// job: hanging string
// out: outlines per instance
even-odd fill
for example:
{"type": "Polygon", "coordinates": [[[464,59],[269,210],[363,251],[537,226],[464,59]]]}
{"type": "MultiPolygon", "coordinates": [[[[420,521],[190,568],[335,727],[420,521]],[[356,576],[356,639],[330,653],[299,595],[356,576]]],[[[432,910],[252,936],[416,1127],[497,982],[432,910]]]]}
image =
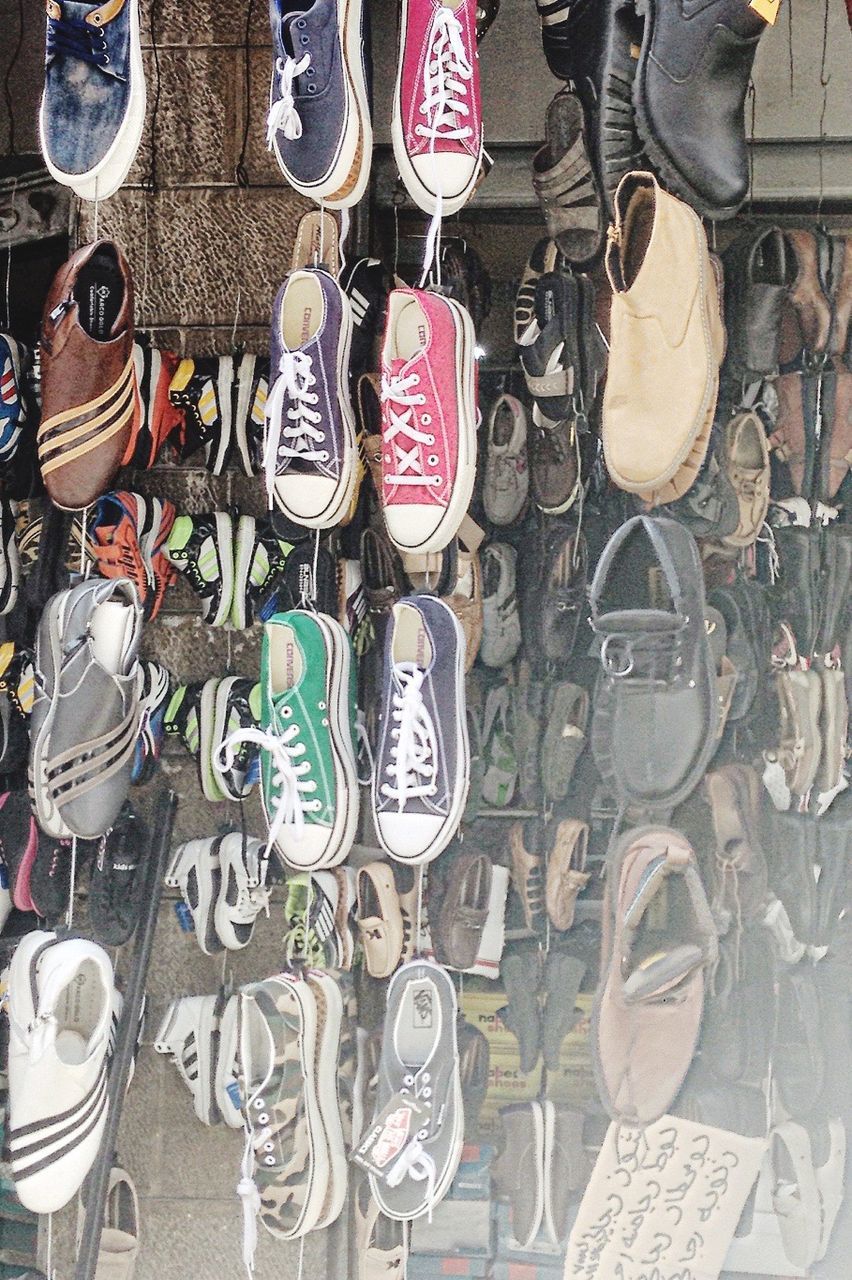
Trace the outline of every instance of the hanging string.
{"type": "Polygon", "coordinates": [[[832,76],[827,71],[828,42],[829,30],[829,15],[828,0],[824,0],[823,27],[823,36],[820,73],[820,84],[823,90],[823,98],[820,116],[818,157],[819,189],[816,215],[817,223],[821,221],[824,196],[824,158],[825,124],[828,102],[828,87],[832,76]]]}
{"type": "MultiPolygon", "coordinates": [[[[11,332],[12,323],[11,314],[11,272],[12,250],[12,220],[9,225],[7,239],[7,254],[5,284],[5,322],[7,331],[11,332]]],[[[15,207],[17,184],[17,175],[14,176],[12,188],[12,210],[14,214],[15,207]]]]}
{"type": "Polygon", "coordinates": [[[142,180],[142,186],[149,194],[153,194],[157,188],[157,125],[161,87],[161,77],[157,31],[159,11],[159,0],[151,0],[150,19],[151,44],[154,59],[155,73],[155,86],[150,129],[150,168],[142,180]]]}
{"type": "Polygon", "coordinates": [[[95,186],[94,214],[93,229],[93,240],[97,241],[98,237],[99,223],[99,198],[97,194],[99,182],[99,179],[95,179],[95,186]]]}
{"type": "Polygon", "coordinates": [[[303,1280],[304,1249],[305,1247],[305,1233],[300,1238],[300,1247],[297,1280],[303,1280]]]}
{"type": "Polygon", "coordinates": [[[754,141],[756,121],[756,91],[753,78],[750,78],[747,93],[751,105],[750,116],[750,128],[748,154],[749,172],[748,205],[749,216],[751,217],[753,212],[754,178],[754,141]]]}
{"type": "Polygon", "coordinates": [[[53,1266],[53,1213],[48,1213],[47,1218],[46,1268],[47,1280],[54,1280],[55,1274],[53,1266]]]}
{"type": "MultiPolygon", "coordinates": [[[[225,629],[226,635],[226,669],[228,674],[233,674],[232,636],[233,632],[232,628],[229,624],[225,629]]],[[[227,473],[227,504],[229,516],[233,508],[233,472],[229,469],[227,473]]],[[[238,307],[239,305],[239,289],[238,291],[238,307]]],[[[236,329],[236,323],[235,321],[234,332],[236,329]]],[[[232,347],[234,340],[232,335],[232,347]]]]}
{"type": "Polygon", "coordinates": [[[254,0],[249,0],[246,12],[246,20],[244,34],[244,103],[243,107],[244,117],[244,124],[243,135],[240,153],[235,168],[235,178],[238,185],[242,188],[249,188],[250,182],[246,162],[250,124],[251,102],[251,80],[249,39],[254,6],[254,0]]]}
{"type": "Polygon", "coordinates": [[[789,70],[789,87],[791,99],[794,95],[794,54],[793,31],[793,3],[787,3],[788,27],[788,48],[789,70]]]}
{"type": "MultiPolygon", "coordinates": [[[[241,289],[238,285],[234,320],[232,329],[231,344],[232,351],[236,349],[236,337],[240,313],[241,299],[241,289]]],[[[229,487],[229,504],[230,502],[230,485],[229,487]]]]}
{"type": "Polygon", "coordinates": [[[420,954],[421,948],[422,917],[424,869],[422,863],[417,868],[417,876],[418,880],[417,891],[417,926],[415,944],[415,954],[420,954]]]}
{"type": "Polygon", "coordinates": [[[325,264],[325,201],[321,199],[319,203],[320,207],[320,233],[319,238],[318,261],[315,261],[314,266],[319,266],[325,264]]]}
{"type": "Polygon", "coordinates": [[[149,253],[149,223],[148,202],[143,200],[144,233],[143,244],[143,264],[142,285],[139,305],[140,327],[144,328],[147,317],[148,285],[149,253]]]}
{"type": "Polygon", "coordinates": [[[4,78],[4,93],[9,124],[9,154],[15,156],[17,152],[15,133],[15,120],[11,85],[12,75],[23,45],[24,35],[24,0],[18,0],[18,29],[16,43],[10,61],[8,62],[4,78]]]}
{"type": "Polygon", "coordinates": [[[345,249],[344,247],[351,227],[351,214],[349,208],[344,208],[341,213],[338,250],[339,254],[339,269],[341,273],[344,268],[346,260],[345,249]]]}
{"type": "Polygon", "coordinates": [[[77,858],[77,836],[73,835],[71,842],[71,871],[68,908],[66,915],[66,925],[69,930],[73,927],[74,907],[74,901],[76,882],[77,858]]]}

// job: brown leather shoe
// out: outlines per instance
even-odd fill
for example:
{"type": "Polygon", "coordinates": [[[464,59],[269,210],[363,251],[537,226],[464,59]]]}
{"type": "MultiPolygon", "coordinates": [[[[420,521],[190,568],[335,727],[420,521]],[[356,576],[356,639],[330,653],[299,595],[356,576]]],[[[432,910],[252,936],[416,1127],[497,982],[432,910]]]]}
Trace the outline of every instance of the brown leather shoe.
{"type": "Polygon", "coordinates": [[[570,421],[552,423],[535,413],[528,434],[528,447],[531,493],[536,504],[545,514],[559,514],[569,510],[579,494],[578,477],[579,479],[575,423],[570,421]]]}
{"type": "Polygon", "coordinates": [[[798,266],[797,278],[790,291],[790,298],[798,317],[802,341],[807,351],[813,354],[826,352],[829,341],[832,317],[830,304],[824,293],[820,277],[816,239],[812,230],[792,230],[785,233],[794,250],[798,266]]]}
{"type": "Polygon", "coordinates": [[[444,874],[443,891],[437,913],[433,913],[430,899],[430,928],[436,959],[441,963],[460,970],[470,969],[476,963],[487,916],[491,890],[492,864],[487,852],[461,848],[448,859],[446,855],[441,870],[444,874]]]}
{"type": "Polygon", "coordinates": [[[444,601],[451,608],[462,627],[465,638],[465,671],[470,671],[478,654],[482,638],[483,620],[482,577],[478,551],[470,552],[460,547],[457,554],[457,578],[451,593],[443,597],[444,601]]]}
{"type": "Polygon", "coordinates": [[[768,871],[760,836],[760,820],[761,782],[754,769],[745,764],[731,763],[708,772],[703,783],[704,795],[710,808],[716,840],[714,905],[728,913],[737,925],[761,918],[769,899],[768,871]]]}
{"type": "Polygon", "coordinates": [[[829,347],[831,355],[844,356],[849,351],[850,325],[852,318],[852,235],[835,239],[835,253],[839,260],[837,271],[837,282],[834,292],[834,312],[829,347]]]}
{"type": "Polygon", "coordinates": [[[487,1037],[460,1015],[457,1025],[457,1039],[459,1063],[459,1073],[463,1100],[465,1132],[466,1138],[478,1131],[480,1112],[487,1093],[490,1062],[490,1051],[487,1037]]]}
{"type": "Polygon", "coordinates": [[[595,999],[592,1040],[596,1077],[602,1102],[613,1119],[631,1125],[646,1125],[659,1119],[674,1102],[686,1076],[697,1045],[703,1010],[706,969],[718,955],[718,938],[692,848],[680,833],[664,827],[649,826],[624,833],[614,848],[606,884],[601,980],[595,999]]]}
{"type": "Polygon", "coordinates": [[[725,544],[738,547],[748,546],[755,542],[767,515],[770,489],[770,466],[767,436],[760,416],[752,411],[745,411],[736,415],[725,425],[722,449],[723,465],[737,496],[739,511],[739,521],[736,531],[722,539],[725,544]]]}
{"type": "Polygon", "coordinates": [[[363,373],[356,384],[355,408],[358,430],[363,437],[365,457],[373,482],[373,488],[377,501],[381,507],[383,491],[381,466],[382,458],[380,379],[376,373],[363,373]]]}
{"type": "Polygon", "coordinates": [[[544,824],[540,819],[531,819],[524,822],[513,822],[510,832],[510,845],[512,857],[512,879],[522,904],[525,922],[528,929],[537,934],[542,934],[546,927],[546,918],[544,888],[545,871],[543,854],[544,824]]]}
{"type": "Polygon", "coordinates": [[[545,896],[547,912],[552,926],[559,931],[569,930],[573,926],[577,897],[590,880],[590,873],[585,871],[589,831],[587,823],[574,819],[565,819],[558,824],[553,835],[553,840],[548,859],[545,896]]]}
{"type": "Polygon", "coordinates": [[[614,226],[610,228],[606,264],[612,290],[609,358],[602,417],[602,439],[607,468],[615,484],[650,501],[671,501],[681,495],[665,493],[665,486],[689,462],[696,474],[705,452],[717,395],[724,340],[716,276],[700,219],[690,207],[663,190],[650,172],[627,173],[616,191],[614,226]]]}
{"type": "Polygon", "coordinates": [[[392,868],[388,863],[376,861],[359,868],[357,879],[357,923],[368,973],[375,978],[387,978],[399,964],[403,943],[403,923],[392,868]]]}
{"type": "Polygon", "coordinates": [[[69,511],[85,508],[112,486],[113,479],[129,452],[141,417],[133,360],[133,289],[129,266],[117,245],[105,239],[80,248],[56,274],[44,306],[41,337],[42,418],[37,437],[40,468],[48,494],[56,505],[69,511]]]}

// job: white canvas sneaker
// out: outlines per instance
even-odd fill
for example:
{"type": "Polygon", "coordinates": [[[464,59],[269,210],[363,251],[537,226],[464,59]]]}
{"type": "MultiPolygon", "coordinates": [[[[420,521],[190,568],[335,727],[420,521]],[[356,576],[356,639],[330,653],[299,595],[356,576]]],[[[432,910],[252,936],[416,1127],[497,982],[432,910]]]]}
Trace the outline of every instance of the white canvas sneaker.
{"type": "Polygon", "coordinates": [[[20,1202],[34,1213],[52,1213],[64,1207],[79,1190],[97,1155],[108,1112],[108,1074],[112,1052],[114,1024],[120,1014],[121,998],[115,988],[112,964],[104,949],[84,939],[58,940],[55,933],[35,931],[25,936],[14,954],[9,971],[9,1094],[8,1141],[13,1176],[20,1202]]]}

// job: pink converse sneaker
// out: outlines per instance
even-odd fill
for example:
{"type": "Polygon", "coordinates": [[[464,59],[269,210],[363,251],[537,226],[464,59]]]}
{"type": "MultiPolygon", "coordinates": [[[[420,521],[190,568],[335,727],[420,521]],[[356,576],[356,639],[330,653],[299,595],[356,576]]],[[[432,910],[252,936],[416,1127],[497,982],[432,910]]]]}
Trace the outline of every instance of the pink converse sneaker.
{"type": "Polygon", "coordinates": [[[393,107],[392,130],[394,156],[407,191],[418,206],[429,214],[449,215],[461,210],[474,189],[482,156],[483,139],[476,32],[476,0],[401,0],[400,11],[398,68],[393,107]]]}
{"type": "Polygon", "coordinates": [[[431,292],[401,287],[390,292],[382,353],[382,468],[383,510],[389,537],[401,551],[440,552],[454,537],[471,501],[475,472],[476,442],[476,395],[473,323],[465,309],[453,300],[431,292]]]}

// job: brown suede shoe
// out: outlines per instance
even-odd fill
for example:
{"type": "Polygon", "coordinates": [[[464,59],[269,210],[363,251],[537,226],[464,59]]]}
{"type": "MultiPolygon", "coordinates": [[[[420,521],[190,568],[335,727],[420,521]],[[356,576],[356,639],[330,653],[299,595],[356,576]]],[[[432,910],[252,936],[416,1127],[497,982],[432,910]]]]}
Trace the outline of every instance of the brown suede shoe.
{"type": "Polygon", "coordinates": [[[482,578],[479,556],[477,551],[470,552],[460,547],[457,554],[457,579],[450,594],[443,596],[444,601],[452,609],[462,628],[465,638],[465,671],[469,672],[477,656],[482,639],[483,619],[482,578]]]}
{"type": "Polygon", "coordinates": [[[569,930],[573,926],[577,897],[589,882],[590,874],[585,871],[589,831],[587,823],[574,819],[565,819],[558,824],[553,835],[553,841],[548,860],[545,897],[548,916],[553,927],[561,931],[569,930]]]}
{"type": "Polygon", "coordinates": [[[40,468],[48,494],[56,505],[69,511],[85,508],[111,487],[116,473],[132,449],[132,442],[141,417],[133,360],[133,290],[129,267],[118,246],[105,239],[79,249],[56,274],[44,305],[41,338],[42,418],[37,437],[40,468]]]}
{"type": "Polygon", "coordinates": [[[614,848],[606,884],[601,979],[595,999],[592,1032],[594,1066],[601,1100],[612,1118],[625,1124],[646,1125],[658,1120],[676,1099],[694,1055],[702,1019],[706,969],[718,956],[718,937],[691,846],[681,834],[664,827],[649,826],[624,833],[614,848]]]}
{"type": "Polygon", "coordinates": [[[769,901],[768,871],[760,836],[761,783],[756,771],[747,764],[731,763],[708,772],[703,783],[704,795],[710,808],[716,840],[714,907],[728,913],[737,926],[761,918],[769,901]]]}
{"type": "Polygon", "coordinates": [[[735,531],[721,540],[727,545],[738,547],[749,546],[755,542],[767,515],[770,489],[770,466],[767,436],[761,419],[754,411],[745,411],[735,415],[725,426],[722,449],[723,464],[737,497],[739,512],[739,522],[735,531]]]}

